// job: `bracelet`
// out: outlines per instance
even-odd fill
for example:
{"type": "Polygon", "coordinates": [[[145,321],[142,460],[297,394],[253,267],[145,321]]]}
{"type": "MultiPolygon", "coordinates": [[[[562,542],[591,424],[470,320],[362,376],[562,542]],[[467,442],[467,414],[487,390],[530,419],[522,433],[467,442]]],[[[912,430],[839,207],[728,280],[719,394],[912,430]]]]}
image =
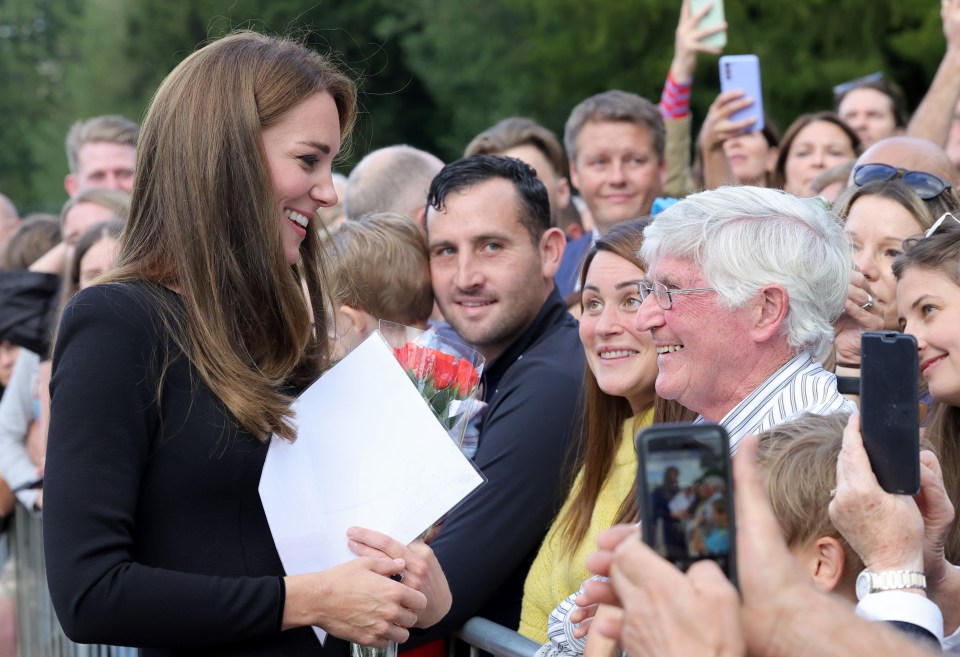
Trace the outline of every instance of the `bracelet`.
{"type": "Polygon", "coordinates": [[[859,370],[861,366],[859,363],[855,364],[850,364],[837,362],[835,367],[859,370]]]}

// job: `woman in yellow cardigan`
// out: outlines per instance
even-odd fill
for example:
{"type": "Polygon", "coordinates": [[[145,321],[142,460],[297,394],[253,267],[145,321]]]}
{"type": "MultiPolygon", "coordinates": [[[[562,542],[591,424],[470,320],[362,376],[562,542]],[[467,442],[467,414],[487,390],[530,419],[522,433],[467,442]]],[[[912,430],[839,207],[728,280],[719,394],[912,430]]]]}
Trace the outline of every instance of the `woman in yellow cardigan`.
{"type": "MultiPolygon", "coordinates": [[[[633,442],[637,430],[651,424],[654,418],[657,354],[648,331],[637,331],[635,317],[641,303],[636,284],[645,277],[645,266],[638,256],[647,220],[635,220],[621,224],[597,240],[585,258],[580,282],[582,313],[579,332],[586,353],[584,433],[576,476],[571,491],[548,533],[529,572],[525,585],[519,633],[541,643],[547,642],[547,616],[591,575],[583,564],[586,555],[596,550],[596,534],[614,524],[638,521],[635,483],[637,460],[633,442]]],[[[657,421],[681,420],[680,416],[668,417],[674,408],[658,401],[657,421]]]]}

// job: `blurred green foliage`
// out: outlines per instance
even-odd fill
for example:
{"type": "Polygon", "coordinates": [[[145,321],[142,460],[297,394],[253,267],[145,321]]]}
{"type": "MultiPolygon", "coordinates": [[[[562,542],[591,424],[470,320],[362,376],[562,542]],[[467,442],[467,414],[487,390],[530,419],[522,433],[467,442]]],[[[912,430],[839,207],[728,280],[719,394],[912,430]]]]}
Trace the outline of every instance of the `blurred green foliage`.
{"type": "MultiPolygon", "coordinates": [[[[162,77],[197,46],[237,28],[296,35],[323,51],[332,51],[361,85],[362,113],[352,152],[341,164],[343,171],[368,150],[392,143],[407,143],[432,151],[447,160],[457,157],[471,137],[506,115],[530,115],[559,133],[572,106],[585,96],[609,88],[624,88],[657,100],[671,56],[681,0],[321,0],[309,6],[299,0],[190,0],[0,0],[0,177],[0,189],[23,210],[57,210],[65,197],[61,183],[66,172],[63,139],[72,121],[97,114],[118,113],[139,120],[162,77]]],[[[730,53],[754,52],[761,57],[766,107],[782,130],[797,114],[831,106],[831,85],[881,69],[903,86],[913,107],[920,101],[942,55],[944,45],[937,0],[809,0],[782,2],[767,0],[726,0],[730,53]]],[[[701,119],[717,91],[716,57],[701,57],[693,97],[695,119],[701,119]]]]}

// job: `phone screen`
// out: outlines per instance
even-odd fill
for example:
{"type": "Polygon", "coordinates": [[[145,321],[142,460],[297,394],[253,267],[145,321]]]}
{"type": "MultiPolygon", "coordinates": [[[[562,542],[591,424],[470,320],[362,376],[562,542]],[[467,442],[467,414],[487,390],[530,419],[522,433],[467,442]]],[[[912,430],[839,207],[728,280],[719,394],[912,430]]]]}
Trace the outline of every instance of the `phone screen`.
{"type": "Polygon", "coordinates": [[[911,335],[891,332],[865,332],[861,337],[860,405],[863,443],[873,470],[882,488],[892,494],[916,495],[920,489],[918,384],[918,351],[916,339],[911,335]]]}
{"type": "Polygon", "coordinates": [[[711,559],[717,562],[731,580],[735,582],[735,528],[730,468],[729,441],[723,428],[717,425],[702,424],[698,425],[660,425],[640,432],[637,442],[640,464],[638,487],[642,512],[642,531],[645,542],[662,556],[684,571],[694,562],[703,559],[711,559]]]}

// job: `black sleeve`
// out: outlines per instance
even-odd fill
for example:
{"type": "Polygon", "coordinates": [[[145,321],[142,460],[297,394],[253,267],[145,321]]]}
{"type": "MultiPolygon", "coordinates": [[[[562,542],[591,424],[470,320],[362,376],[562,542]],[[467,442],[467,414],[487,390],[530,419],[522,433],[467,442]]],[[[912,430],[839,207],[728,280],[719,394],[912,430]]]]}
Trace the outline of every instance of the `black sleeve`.
{"type": "Polygon", "coordinates": [[[155,399],[163,340],[146,305],[121,286],[98,286],[80,293],[65,310],[55,355],[52,382],[52,409],[45,477],[44,544],[49,588],[57,615],[67,635],[76,642],[159,647],[192,647],[237,642],[278,633],[283,601],[283,588],[277,577],[221,577],[147,566],[136,561],[137,509],[142,483],[149,473],[151,440],[160,426],[155,399]]]}
{"type": "Polygon", "coordinates": [[[520,601],[526,572],[557,510],[562,497],[563,469],[577,409],[582,373],[572,358],[567,369],[547,362],[528,363],[521,377],[513,381],[493,408],[483,429],[475,462],[489,480],[446,519],[439,534],[431,545],[448,580],[453,597],[452,608],[445,618],[425,632],[415,634],[402,648],[414,647],[451,634],[472,617],[484,611],[484,605],[495,596],[508,599],[516,608],[510,619],[490,618],[498,623],[518,625],[520,601]],[[503,595],[509,589],[516,593],[503,595]]]}
{"type": "Polygon", "coordinates": [[[39,354],[44,357],[48,356],[61,279],[57,275],[22,270],[0,271],[0,338],[39,354]]]}
{"type": "Polygon", "coordinates": [[[924,627],[905,621],[885,621],[885,623],[899,632],[909,637],[921,645],[933,650],[937,653],[941,652],[943,649],[939,640],[936,636],[924,627]]]}

